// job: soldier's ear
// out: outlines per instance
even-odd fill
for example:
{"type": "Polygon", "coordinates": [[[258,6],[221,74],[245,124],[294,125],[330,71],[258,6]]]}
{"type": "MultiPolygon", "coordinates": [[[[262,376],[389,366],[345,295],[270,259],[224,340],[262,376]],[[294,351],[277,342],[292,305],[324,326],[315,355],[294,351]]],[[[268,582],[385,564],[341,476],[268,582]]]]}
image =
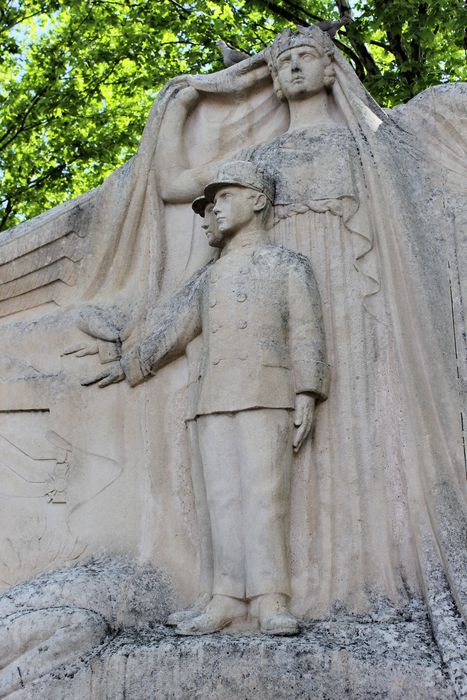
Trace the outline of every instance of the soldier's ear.
{"type": "Polygon", "coordinates": [[[259,193],[256,197],[256,199],[254,207],[254,211],[258,212],[263,210],[266,207],[267,203],[267,198],[265,194],[263,193],[259,193]]]}

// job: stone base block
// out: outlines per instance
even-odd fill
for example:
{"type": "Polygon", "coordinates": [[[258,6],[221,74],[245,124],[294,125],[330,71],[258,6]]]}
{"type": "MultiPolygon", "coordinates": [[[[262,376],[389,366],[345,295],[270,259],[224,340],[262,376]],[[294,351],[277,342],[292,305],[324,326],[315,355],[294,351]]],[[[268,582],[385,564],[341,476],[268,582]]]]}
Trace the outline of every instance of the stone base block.
{"type": "Polygon", "coordinates": [[[379,699],[392,700],[451,700],[455,698],[427,621],[423,620],[386,623],[366,623],[346,619],[311,623],[299,636],[291,638],[274,638],[259,634],[218,634],[201,637],[179,638],[169,628],[162,626],[150,630],[120,633],[90,656],[71,667],[57,671],[10,695],[15,700],[27,700],[151,700],[155,699],[226,700],[254,699],[275,700],[339,700],[344,697],[359,700],[379,699]]]}

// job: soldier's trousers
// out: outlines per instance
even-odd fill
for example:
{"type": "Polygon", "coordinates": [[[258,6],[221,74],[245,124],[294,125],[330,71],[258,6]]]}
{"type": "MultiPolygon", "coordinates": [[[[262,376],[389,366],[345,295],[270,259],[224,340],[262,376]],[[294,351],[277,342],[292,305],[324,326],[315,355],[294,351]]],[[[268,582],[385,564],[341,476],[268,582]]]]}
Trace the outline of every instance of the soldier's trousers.
{"type": "Polygon", "coordinates": [[[293,413],[286,409],[259,408],[231,413],[223,413],[198,416],[197,423],[212,534],[213,558],[213,593],[245,599],[268,593],[282,593],[290,595],[288,552],[289,507],[292,457],[293,413]]]}
{"type": "Polygon", "coordinates": [[[199,536],[199,592],[211,594],[213,578],[213,565],[212,544],[211,527],[209,511],[207,503],[205,480],[199,444],[198,429],[197,421],[190,419],[187,424],[191,454],[191,473],[199,536]]]}

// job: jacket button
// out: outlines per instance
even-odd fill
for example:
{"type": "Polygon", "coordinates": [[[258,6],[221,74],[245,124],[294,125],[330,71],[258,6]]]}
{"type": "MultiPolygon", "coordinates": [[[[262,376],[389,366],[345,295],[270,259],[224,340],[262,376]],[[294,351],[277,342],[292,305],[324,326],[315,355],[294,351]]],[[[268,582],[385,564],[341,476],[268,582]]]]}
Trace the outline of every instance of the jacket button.
{"type": "Polygon", "coordinates": [[[237,293],[237,294],[236,298],[238,302],[243,302],[247,299],[247,295],[244,293],[237,293]]]}
{"type": "Polygon", "coordinates": [[[215,306],[217,302],[216,303],[216,299],[212,298],[209,301],[209,305],[211,308],[215,306]]]}
{"type": "Polygon", "coordinates": [[[246,328],[248,324],[246,320],[241,320],[240,322],[239,320],[238,327],[240,329],[244,329],[246,328]]]}
{"type": "Polygon", "coordinates": [[[215,365],[219,364],[221,360],[221,358],[216,358],[212,360],[212,364],[215,365]]]}
{"type": "Polygon", "coordinates": [[[239,353],[239,359],[242,360],[246,360],[248,357],[248,352],[246,351],[239,353]]]}

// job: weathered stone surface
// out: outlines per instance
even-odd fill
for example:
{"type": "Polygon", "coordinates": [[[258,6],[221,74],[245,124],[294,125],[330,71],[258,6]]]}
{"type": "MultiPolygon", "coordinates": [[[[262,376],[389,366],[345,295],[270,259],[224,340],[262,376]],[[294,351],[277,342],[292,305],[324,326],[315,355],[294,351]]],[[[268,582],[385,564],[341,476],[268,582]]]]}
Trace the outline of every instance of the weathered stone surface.
{"type": "Polygon", "coordinates": [[[280,640],[257,634],[214,635],[198,638],[180,639],[164,627],[138,632],[122,632],[91,656],[9,696],[16,699],[81,700],[138,700],[153,698],[216,700],[333,700],[340,698],[386,700],[453,700],[456,696],[444,671],[441,659],[432,639],[429,623],[422,612],[411,621],[374,622],[348,618],[318,622],[307,627],[299,637],[280,640]]]}
{"type": "Polygon", "coordinates": [[[0,697],[6,697],[17,688],[27,686],[35,680],[62,666],[66,667],[83,657],[90,658],[102,642],[106,644],[120,629],[127,628],[135,630],[160,623],[166,619],[169,611],[173,608],[173,593],[165,576],[152,568],[139,566],[126,558],[101,557],[36,578],[13,587],[0,598],[0,697]]]}
{"type": "MultiPolygon", "coordinates": [[[[315,434],[293,458],[290,512],[290,611],[299,618],[320,621],[337,609],[336,628],[349,635],[349,614],[375,613],[385,599],[400,613],[412,599],[423,597],[438,653],[423,621],[418,623],[431,652],[422,659],[415,640],[405,648],[395,623],[397,653],[371,650],[366,660],[346,641],[341,650],[298,656],[298,646],[320,630],[321,621],[302,638],[276,643],[281,655],[308,659],[302,678],[315,678],[328,695],[396,693],[393,671],[374,673],[371,659],[398,664],[404,696],[467,692],[466,576],[465,383],[466,376],[465,297],[465,112],[466,85],[435,87],[397,109],[384,112],[372,100],[342,55],[319,29],[303,29],[287,32],[266,50],[216,75],[175,78],[161,93],[150,116],[137,155],[96,190],[0,237],[0,319],[2,338],[0,365],[0,580],[3,587],[88,556],[109,552],[155,563],[173,583],[175,609],[212,590],[212,564],[204,547],[198,496],[205,470],[195,445],[197,402],[186,387],[198,379],[200,348],[190,344],[185,354],[133,389],[123,383],[104,389],[80,386],[81,379],[107,369],[136,350],[162,318],[173,292],[212,258],[190,206],[223,162],[234,157],[275,170],[274,220],[268,233],[271,242],[310,259],[321,299],[327,350],[333,373],[328,399],[317,407],[315,434]],[[439,668],[449,676],[449,691],[439,668]],[[425,685],[419,672],[426,664],[425,685]]],[[[32,627],[56,642],[57,620],[65,619],[70,651],[93,655],[108,625],[117,632],[115,609],[82,575],[68,604],[66,588],[56,587],[53,612],[27,607],[43,590],[41,579],[6,598],[2,641],[10,682],[34,684],[40,663],[15,679],[8,642],[13,639],[20,659],[27,659],[21,620],[31,614],[32,627]],[[79,619],[88,620],[94,634],[80,638],[79,619]]],[[[283,675],[258,677],[258,652],[272,660],[273,641],[244,636],[177,642],[170,635],[147,644],[161,650],[161,677],[148,661],[148,676],[186,692],[184,669],[198,681],[203,654],[208,656],[205,694],[216,692],[210,679],[219,659],[225,659],[222,677],[240,691],[250,672],[262,694],[287,692],[283,675]],[[254,660],[240,681],[237,671],[243,655],[254,660]],[[229,645],[235,652],[233,665],[227,662],[229,645]]],[[[77,673],[76,697],[119,694],[126,670],[120,647],[109,647],[77,673]],[[111,681],[107,669],[117,670],[111,681]]],[[[122,616],[127,632],[151,619],[151,606],[142,605],[137,616],[122,616]]],[[[108,586],[120,585],[121,575],[109,564],[108,586]]],[[[373,617],[372,634],[377,640],[383,621],[373,617]]],[[[165,606],[166,592],[156,586],[154,592],[165,606]]],[[[45,684],[41,695],[53,697],[45,684]]]]}
{"type": "MultiPolygon", "coordinates": [[[[280,193],[270,239],[310,258],[321,296],[330,363],[337,368],[330,397],[317,409],[315,441],[294,457],[291,510],[291,558],[292,600],[296,613],[322,615],[339,599],[357,612],[369,606],[368,591],[381,592],[404,603],[406,586],[417,594],[425,587],[422,569],[415,564],[421,547],[420,522],[428,523],[442,546],[440,562],[458,559],[443,523],[448,516],[431,499],[444,482],[459,495],[458,519],[465,520],[465,467],[458,376],[466,377],[462,276],[463,254],[462,171],[465,86],[436,87],[388,114],[374,104],[339,51],[327,45],[325,63],[307,72],[307,80],[321,79],[321,88],[305,100],[279,61],[282,39],[269,50],[215,75],[177,78],[162,93],[150,117],[137,155],[95,191],[2,235],[0,242],[0,280],[5,286],[0,367],[0,442],[3,449],[0,578],[3,587],[92,553],[110,551],[155,561],[173,578],[181,605],[197,597],[199,530],[192,480],[192,452],[184,418],[187,414],[186,384],[197,363],[194,348],[141,386],[82,389],[80,380],[97,372],[112,356],[112,344],[127,352],[146,336],[170,294],[211,256],[189,204],[212,177],[219,163],[241,150],[244,157],[277,170],[280,193]],[[76,360],[66,349],[93,344],[95,352],[76,360]]],[[[461,558],[450,583],[461,591],[461,558]]]]}

